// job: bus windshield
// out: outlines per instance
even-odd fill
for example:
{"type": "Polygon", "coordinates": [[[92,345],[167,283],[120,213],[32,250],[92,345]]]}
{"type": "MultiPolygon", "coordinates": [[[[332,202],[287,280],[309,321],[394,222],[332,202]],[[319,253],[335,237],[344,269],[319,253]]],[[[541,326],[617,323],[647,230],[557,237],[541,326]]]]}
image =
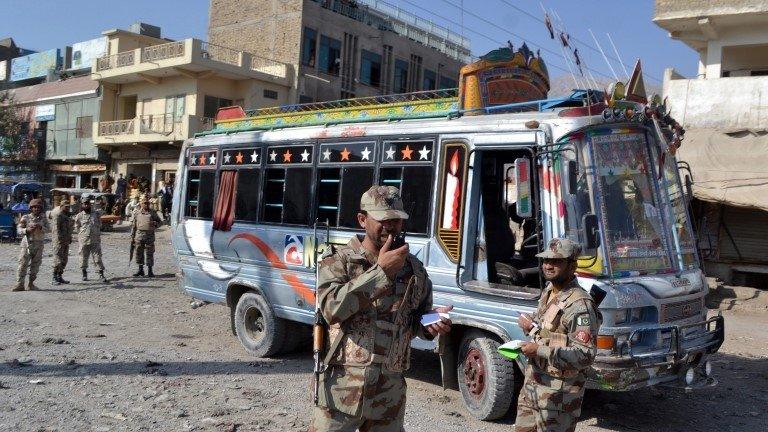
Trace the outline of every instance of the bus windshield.
{"type": "Polygon", "coordinates": [[[654,177],[654,160],[644,132],[617,132],[609,129],[592,131],[587,136],[594,163],[595,186],[597,209],[603,222],[604,229],[605,249],[613,273],[629,271],[655,272],[672,270],[672,264],[667,249],[668,241],[662,213],[666,201],[660,200],[658,185],[654,177]]]}

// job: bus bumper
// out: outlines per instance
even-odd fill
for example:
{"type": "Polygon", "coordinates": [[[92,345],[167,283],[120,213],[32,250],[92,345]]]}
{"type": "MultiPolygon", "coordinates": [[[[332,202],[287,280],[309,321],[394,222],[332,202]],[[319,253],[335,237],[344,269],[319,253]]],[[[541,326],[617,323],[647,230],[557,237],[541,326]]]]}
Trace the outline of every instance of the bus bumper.
{"type": "Polygon", "coordinates": [[[660,325],[635,329],[628,334],[624,345],[617,348],[614,354],[596,356],[587,387],[612,391],[627,391],[657,385],[679,388],[688,391],[717,385],[717,380],[712,377],[711,366],[707,360],[709,355],[716,352],[724,341],[724,318],[719,315],[704,321],[683,325],[660,325]],[[668,342],[664,348],[650,350],[635,346],[631,342],[644,333],[651,333],[657,335],[664,333],[668,342]],[[691,332],[698,328],[702,331],[691,332]]]}

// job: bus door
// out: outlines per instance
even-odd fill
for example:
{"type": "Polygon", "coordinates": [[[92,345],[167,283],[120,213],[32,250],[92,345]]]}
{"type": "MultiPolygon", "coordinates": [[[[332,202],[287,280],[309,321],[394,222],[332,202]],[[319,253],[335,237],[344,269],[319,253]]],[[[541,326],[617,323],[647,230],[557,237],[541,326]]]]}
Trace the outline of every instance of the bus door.
{"type": "Polygon", "coordinates": [[[538,298],[542,288],[537,255],[540,248],[539,187],[535,169],[537,138],[534,133],[516,133],[484,139],[494,139],[493,143],[476,145],[471,156],[471,191],[467,200],[467,222],[465,226],[464,258],[457,279],[463,289],[487,294],[528,299],[538,298]]]}

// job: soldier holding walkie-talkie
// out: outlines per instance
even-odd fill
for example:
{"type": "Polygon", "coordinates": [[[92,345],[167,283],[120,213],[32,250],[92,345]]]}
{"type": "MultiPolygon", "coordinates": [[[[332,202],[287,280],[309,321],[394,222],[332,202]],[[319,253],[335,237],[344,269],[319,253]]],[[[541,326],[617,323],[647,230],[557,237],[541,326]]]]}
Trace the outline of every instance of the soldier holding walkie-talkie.
{"type": "MultiPolygon", "coordinates": [[[[448,318],[439,318],[437,322],[423,327],[421,317],[432,311],[432,285],[421,262],[410,253],[407,243],[393,246],[394,241],[402,231],[404,219],[408,219],[397,187],[374,186],[362,195],[358,221],[366,235],[353,237],[347,245],[339,248],[318,264],[317,296],[319,324],[327,323],[325,331],[315,333],[317,363],[316,402],[310,431],[400,431],[404,421],[406,385],[403,373],[409,366],[411,340],[415,337],[430,339],[450,331],[451,323],[448,318]]],[[[435,308],[436,312],[448,312],[452,307],[435,308]]]]}

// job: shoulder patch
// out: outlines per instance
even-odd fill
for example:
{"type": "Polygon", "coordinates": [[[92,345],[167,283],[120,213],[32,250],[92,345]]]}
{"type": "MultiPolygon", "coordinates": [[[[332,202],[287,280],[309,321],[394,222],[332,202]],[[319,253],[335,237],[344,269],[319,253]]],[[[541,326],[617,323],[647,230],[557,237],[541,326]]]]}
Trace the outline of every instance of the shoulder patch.
{"type": "Polygon", "coordinates": [[[592,323],[591,322],[589,315],[585,314],[581,315],[576,318],[576,325],[579,326],[588,326],[592,323]]]}
{"type": "Polygon", "coordinates": [[[575,338],[581,342],[588,345],[591,340],[591,335],[588,331],[580,330],[575,334],[575,338]]]}

